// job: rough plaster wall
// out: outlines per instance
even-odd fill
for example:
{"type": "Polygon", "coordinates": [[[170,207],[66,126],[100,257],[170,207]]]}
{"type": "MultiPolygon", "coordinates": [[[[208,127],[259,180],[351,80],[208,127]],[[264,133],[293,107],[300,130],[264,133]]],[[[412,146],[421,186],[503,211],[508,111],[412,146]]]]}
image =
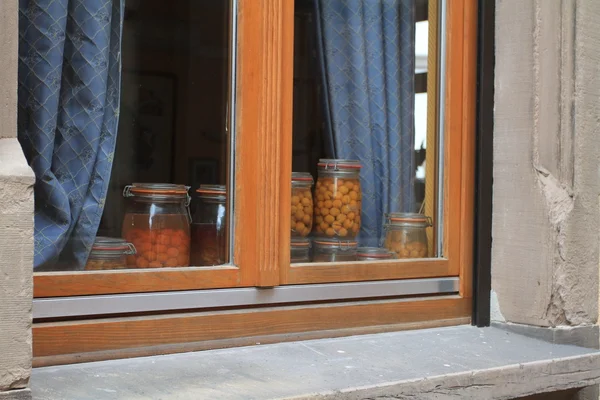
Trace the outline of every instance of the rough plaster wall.
{"type": "Polygon", "coordinates": [[[17,139],[16,123],[17,109],[17,87],[18,27],[17,0],[0,0],[0,7],[0,306],[0,392],[4,390],[23,388],[27,386],[31,370],[31,322],[33,247],[33,190],[34,176],[27,164],[17,139]]]}
{"type": "Polygon", "coordinates": [[[0,305],[0,391],[10,389],[26,387],[29,379],[31,367],[31,321],[33,253],[33,189],[34,177],[26,162],[17,139],[0,139],[0,305]]]}
{"type": "MultiPolygon", "coordinates": [[[[574,223],[568,226],[567,237],[571,240],[567,243],[570,248],[577,245],[581,247],[581,251],[575,252],[575,262],[590,264],[590,268],[585,268],[585,273],[593,274],[598,272],[598,266],[599,262],[597,248],[599,241],[597,234],[600,228],[597,218],[589,217],[594,214],[598,217],[600,191],[598,184],[600,177],[600,31],[598,24],[600,17],[600,3],[596,0],[579,0],[576,16],[576,44],[577,72],[575,86],[575,122],[574,127],[576,140],[575,159],[575,187],[590,185],[590,189],[583,192],[580,198],[580,202],[576,202],[576,211],[580,208],[590,209],[590,213],[576,213],[574,223]],[[579,242],[573,232],[580,229],[585,232],[596,232],[587,240],[579,235],[579,242]],[[584,160],[593,160],[596,162],[588,163],[584,160]],[[591,271],[593,265],[597,271],[591,271]]],[[[595,293],[581,293],[581,295],[588,295],[593,298],[595,293]]]]}
{"type": "Polygon", "coordinates": [[[492,274],[496,316],[511,322],[543,326],[595,324],[598,318],[599,176],[600,142],[598,138],[598,122],[600,102],[600,85],[598,69],[600,58],[600,32],[594,24],[600,17],[600,2],[596,0],[569,0],[557,1],[535,0],[496,0],[496,56],[494,162],[494,190],[492,274]]]}
{"type": "Polygon", "coordinates": [[[18,0],[0,0],[0,49],[1,53],[0,62],[0,138],[11,137],[17,137],[15,128],[17,115],[16,111],[17,93],[18,41],[18,0]]]}

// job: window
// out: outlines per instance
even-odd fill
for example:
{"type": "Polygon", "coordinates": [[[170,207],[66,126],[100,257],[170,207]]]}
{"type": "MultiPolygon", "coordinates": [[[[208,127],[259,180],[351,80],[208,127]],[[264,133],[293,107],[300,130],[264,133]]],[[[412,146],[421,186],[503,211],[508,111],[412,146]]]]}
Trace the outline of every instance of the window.
{"type": "MultiPolygon", "coordinates": [[[[417,0],[386,9],[381,1],[354,0],[254,0],[220,1],[178,0],[174,2],[102,0],[105,8],[90,13],[101,21],[111,9],[111,26],[93,26],[104,34],[107,77],[99,87],[74,65],[84,48],[68,53],[79,33],[67,18],[64,60],[68,66],[59,76],[61,90],[101,91],[111,103],[113,114],[96,116],[100,127],[80,142],[89,125],[72,125],[65,121],[79,122],[78,97],[57,98],[56,139],[48,171],[55,173],[58,187],[65,192],[68,204],[62,241],[51,240],[51,262],[37,264],[34,280],[34,363],[42,365],[250,343],[467,322],[471,312],[471,269],[474,165],[476,10],[474,0],[460,0],[449,4],[417,0]],[[108,133],[117,149],[86,158],[86,177],[73,173],[90,143],[106,143],[108,133]],[[105,203],[89,188],[90,201],[73,202],[67,186],[106,185],[105,203]],[[126,258],[119,268],[107,262],[107,254],[121,251],[126,258]],[[61,162],[58,144],[69,145],[71,158],[61,162]],[[81,217],[88,211],[102,220],[81,217]],[[90,252],[98,262],[89,268],[90,252]],[[114,131],[106,128],[118,116],[114,131]],[[123,240],[116,244],[103,237],[123,240]],[[188,196],[193,197],[189,215],[188,196]]],[[[32,80],[39,79],[39,66],[26,56],[36,52],[33,25],[22,24],[21,39],[32,47],[21,46],[20,103],[28,113],[20,132],[41,117],[31,111],[32,80]]],[[[36,228],[46,206],[58,204],[38,196],[36,228]]],[[[35,15],[22,9],[22,17],[30,21],[35,15]]]]}

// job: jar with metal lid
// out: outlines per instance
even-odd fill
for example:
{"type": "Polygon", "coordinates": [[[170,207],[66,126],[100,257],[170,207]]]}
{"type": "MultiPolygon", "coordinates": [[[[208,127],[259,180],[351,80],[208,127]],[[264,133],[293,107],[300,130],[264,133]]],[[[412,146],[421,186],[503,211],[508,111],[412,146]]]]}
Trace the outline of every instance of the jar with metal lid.
{"type": "Polygon", "coordinates": [[[343,240],[332,238],[320,238],[313,241],[314,253],[313,262],[334,262],[357,261],[357,252],[358,242],[351,240],[343,240]]]}
{"type": "Polygon", "coordinates": [[[290,259],[291,263],[301,263],[310,262],[310,258],[311,242],[309,238],[296,237],[298,238],[292,238],[290,245],[290,259]]]}
{"type": "Polygon", "coordinates": [[[227,250],[227,210],[226,206],[227,198],[226,189],[225,185],[201,185],[196,191],[197,195],[196,208],[192,220],[192,245],[190,263],[195,266],[210,266],[224,264],[227,262],[228,251],[227,250]]]}
{"type": "Polygon", "coordinates": [[[378,261],[383,260],[396,259],[397,255],[393,252],[385,248],[369,247],[362,247],[357,249],[357,261],[378,261]]]}
{"type": "Polygon", "coordinates": [[[102,270],[123,269],[127,269],[127,256],[136,255],[136,250],[133,244],[128,242],[121,238],[114,238],[98,236],[95,240],[86,264],[85,269],[89,271],[94,270],[102,270]]]}
{"type": "Polygon", "coordinates": [[[311,230],[313,222],[313,199],[312,192],[313,178],[310,173],[298,172],[292,172],[291,214],[291,236],[304,237],[308,236],[311,230]]]}
{"type": "Polygon", "coordinates": [[[384,246],[391,251],[395,252],[399,258],[423,258],[428,256],[428,243],[426,229],[432,225],[430,218],[422,214],[412,213],[391,213],[386,215],[384,246]]]}
{"type": "Polygon", "coordinates": [[[172,184],[135,183],[124,188],[124,196],[129,200],[127,206],[122,229],[122,236],[136,247],[137,251],[136,255],[128,258],[128,266],[142,268],[181,267],[189,266],[190,246],[190,222],[188,186],[172,184]]]}
{"type": "Polygon", "coordinates": [[[358,160],[326,159],[321,159],[318,165],[318,177],[315,189],[315,198],[313,232],[314,236],[347,239],[355,238],[359,233],[361,225],[361,214],[362,194],[360,182],[360,172],[361,166],[358,160]]]}

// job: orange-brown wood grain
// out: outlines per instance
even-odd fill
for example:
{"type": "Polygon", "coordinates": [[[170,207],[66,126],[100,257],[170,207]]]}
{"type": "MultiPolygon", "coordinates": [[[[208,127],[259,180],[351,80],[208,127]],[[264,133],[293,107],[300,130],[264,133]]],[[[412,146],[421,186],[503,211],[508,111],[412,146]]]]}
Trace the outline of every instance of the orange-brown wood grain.
{"type": "Polygon", "coordinates": [[[444,256],[449,259],[451,272],[460,275],[460,294],[470,298],[472,291],[473,259],[473,235],[475,159],[476,70],[477,56],[477,0],[455,0],[448,9],[447,21],[448,25],[446,59],[447,63],[445,103],[446,107],[444,132],[446,145],[445,152],[444,201],[444,256]]]}
{"type": "Polygon", "coordinates": [[[280,195],[280,214],[283,219],[280,226],[279,242],[279,278],[278,283],[285,282],[287,278],[288,267],[290,263],[290,246],[291,222],[289,217],[291,200],[292,151],[293,90],[294,58],[294,1],[283,0],[283,32],[281,45],[283,49],[282,70],[282,92],[281,109],[282,115],[281,138],[282,142],[281,151],[281,171],[279,187],[280,195]]]}
{"type": "Polygon", "coordinates": [[[62,272],[55,272],[35,273],[34,278],[34,297],[52,297],[107,294],[145,292],[151,292],[234,287],[239,286],[239,268],[228,266],[221,267],[187,267],[151,270],[146,269],[140,270],[94,271],[62,272]]]}
{"type": "Polygon", "coordinates": [[[462,80],[463,84],[462,101],[463,106],[462,119],[462,140],[461,195],[460,264],[460,295],[468,298],[472,297],[473,285],[473,261],[475,189],[475,155],[476,107],[477,29],[477,2],[473,0],[465,0],[463,32],[464,41],[463,54],[463,75],[462,80]]]}
{"type": "Polygon", "coordinates": [[[242,283],[260,286],[274,286],[279,284],[280,262],[287,262],[285,238],[280,236],[286,231],[289,237],[289,212],[283,213],[285,199],[289,205],[291,185],[291,165],[287,165],[291,157],[291,110],[292,71],[291,51],[284,46],[284,40],[290,41],[290,27],[285,24],[293,23],[293,3],[288,0],[240,0],[238,4],[238,76],[237,97],[238,101],[235,176],[235,228],[234,261],[240,268],[242,275],[242,283]]]}
{"type": "Polygon", "coordinates": [[[470,301],[454,296],[443,298],[431,298],[411,300],[395,300],[268,308],[248,310],[199,313],[149,317],[137,317],[35,324],[33,331],[34,336],[33,353],[35,358],[39,358],[58,355],[127,350],[207,341],[280,334],[341,329],[464,318],[470,316],[470,301]]]}
{"type": "Polygon", "coordinates": [[[443,256],[449,260],[451,265],[451,271],[458,275],[460,271],[460,233],[462,219],[460,214],[461,204],[462,135],[463,109],[462,104],[463,82],[463,22],[464,15],[463,10],[465,1],[472,0],[454,0],[447,10],[446,21],[447,25],[446,40],[445,103],[445,117],[443,134],[445,146],[444,150],[443,201],[443,244],[444,252],[443,256]]]}
{"type": "Polygon", "coordinates": [[[438,60],[438,1],[428,1],[428,48],[427,71],[427,134],[426,139],[427,155],[425,173],[425,183],[424,214],[431,218],[433,225],[427,229],[428,247],[429,257],[437,256],[436,244],[437,244],[436,230],[437,218],[436,214],[437,206],[438,169],[437,167],[438,159],[437,155],[438,151],[438,75],[439,71],[438,60]]]}
{"type": "Polygon", "coordinates": [[[258,343],[262,345],[267,344],[293,341],[340,337],[356,335],[370,334],[408,330],[422,329],[470,324],[471,319],[469,315],[455,318],[429,320],[392,324],[346,328],[276,334],[270,334],[232,338],[168,344],[160,344],[152,346],[113,350],[95,351],[82,353],[62,354],[33,357],[33,368],[48,366],[101,361],[121,358],[128,358],[188,352],[244,346],[252,346],[258,343]]]}
{"type": "Polygon", "coordinates": [[[379,262],[355,262],[333,263],[313,263],[293,264],[289,271],[289,284],[320,283],[364,281],[399,279],[442,277],[451,276],[449,262],[444,259],[424,259],[422,260],[390,260],[379,262]]]}

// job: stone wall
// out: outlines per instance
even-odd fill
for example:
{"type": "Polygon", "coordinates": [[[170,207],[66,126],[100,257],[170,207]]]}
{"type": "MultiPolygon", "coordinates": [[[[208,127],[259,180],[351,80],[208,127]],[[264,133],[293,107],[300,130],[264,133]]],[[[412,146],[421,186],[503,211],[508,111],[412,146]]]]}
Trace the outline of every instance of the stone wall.
{"type": "Polygon", "coordinates": [[[26,398],[28,390],[17,390],[27,388],[31,370],[31,322],[32,294],[33,240],[33,190],[34,176],[25,159],[17,138],[16,122],[17,112],[18,0],[1,0],[0,5],[0,306],[0,399],[4,396],[26,398]]]}
{"type": "Polygon", "coordinates": [[[589,327],[598,321],[599,211],[599,194],[600,138],[599,134],[600,98],[600,32],[596,23],[600,17],[600,2],[593,0],[565,0],[561,1],[531,0],[497,0],[496,5],[496,43],[493,224],[492,278],[494,319],[513,323],[549,327],[589,327]]]}
{"type": "Polygon", "coordinates": [[[18,0],[2,0],[0,3],[0,109],[0,138],[16,138],[17,98],[17,86],[18,44],[18,16],[17,12],[18,0]]]}

